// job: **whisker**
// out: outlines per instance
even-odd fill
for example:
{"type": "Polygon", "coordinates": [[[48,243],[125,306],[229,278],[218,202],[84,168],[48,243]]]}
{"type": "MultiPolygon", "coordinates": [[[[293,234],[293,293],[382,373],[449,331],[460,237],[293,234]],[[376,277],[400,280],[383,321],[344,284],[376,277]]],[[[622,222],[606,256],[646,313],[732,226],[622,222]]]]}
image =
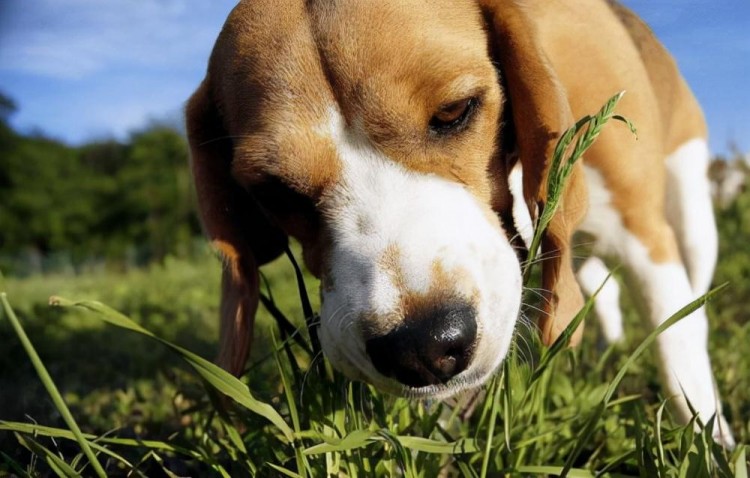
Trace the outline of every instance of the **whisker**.
{"type": "Polygon", "coordinates": [[[544,288],[538,287],[524,287],[523,290],[524,294],[528,293],[539,298],[543,300],[548,300],[547,298],[551,291],[544,288]]]}
{"type": "Polygon", "coordinates": [[[546,289],[536,288],[524,288],[524,296],[523,305],[531,305],[531,302],[525,299],[537,299],[533,302],[540,302],[546,305],[551,305],[551,301],[552,293],[546,289]]]}
{"type": "Polygon", "coordinates": [[[546,311],[540,308],[526,303],[522,303],[521,305],[522,309],[535,311],[542,315],[549,315],[549,312],[546,311]]]}
{"type": "Polygon", "coordinates": [[[299,396],[300,403],[304,403],[304,396],[305,388],[307,384],[307,379],[316,368],[315,365],[318,360],[324,360],[324,356],[322,350],[316,354],[311,358],[310,364],[308,368],[303,375],[301,384],[300,389],[300,398],[299,396]]]}

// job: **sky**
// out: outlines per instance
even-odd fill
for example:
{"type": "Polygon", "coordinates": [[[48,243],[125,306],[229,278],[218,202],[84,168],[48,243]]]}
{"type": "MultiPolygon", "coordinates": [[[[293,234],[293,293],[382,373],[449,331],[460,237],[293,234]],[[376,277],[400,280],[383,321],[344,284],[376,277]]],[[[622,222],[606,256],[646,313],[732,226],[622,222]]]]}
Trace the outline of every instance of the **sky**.
{"type": "MultiPolygon", "coordinates": [[[[17,102],[18,110],[11,118],[12,125],[22,132],[42,131],[47,135],[71,144],[106,138],[126,139],[130,133],[154,121],[180,121],[185,101],[203,78],[211,48],[228,13],[236,2],[231,0],[0,0],[0,91],[17,102]]],[[[710,129],[710,144],[713,152],[726,155],[733,143],[743,152],[750,151],[750,0],[623,0],[625,4],[644,18],[675,57],[682,71],[704,108],[710,129]]]]}

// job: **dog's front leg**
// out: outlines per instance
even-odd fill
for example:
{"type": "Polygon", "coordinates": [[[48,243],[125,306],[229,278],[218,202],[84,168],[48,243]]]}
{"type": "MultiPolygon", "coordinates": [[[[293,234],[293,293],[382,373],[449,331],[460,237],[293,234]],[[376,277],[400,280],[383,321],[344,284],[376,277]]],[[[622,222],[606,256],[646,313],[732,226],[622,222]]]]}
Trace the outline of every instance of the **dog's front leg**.
{"type": "MultiPolygon", "coordinates": [[[[708,334],[708,322],[705,309],[701,308],[660,334],[657,341],[660,370],[667,395],[672,399],[679,418],[686,423],[693,417],[687,402],[697,411],[702,422],[707,423],[712,416],[716,414],[713,434],[716,440],[729,447],[734,446],[734,440],[728,425],[721,413],[721,405],[715,383],[707,350],[708,334]]],[[[623,257],[627,270],[628,280],[640,297],[645,313],[654,328],[658,326],[683,307],[695,299],[685,267],[677,260],[658,262],[653,259],[652,254],[640,238],[626,231],[623,237],[623,257]]],[[[676,241],[669,225],[661,224],[658,236],[650,235],[652,239],[657,236],[663,251],[673,251],[673,257],[678,257],[676,241]]]]}

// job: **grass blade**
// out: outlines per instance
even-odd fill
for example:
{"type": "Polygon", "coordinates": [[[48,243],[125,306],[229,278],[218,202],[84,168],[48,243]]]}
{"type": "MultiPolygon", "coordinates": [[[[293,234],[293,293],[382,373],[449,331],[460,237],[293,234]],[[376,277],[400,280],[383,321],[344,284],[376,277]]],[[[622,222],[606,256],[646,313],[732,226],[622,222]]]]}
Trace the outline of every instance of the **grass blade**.
{"type": "Polygon", "coordinates": [[[577,121],[575,125],[564,132],[559,139],[554,151],[547,180],[547,199],[540,212],[528,252],[528,256],[524,265],[523,271],[524,285],[529,282],[531,267],[535,262],[536,255],[540,247],[544,233],[552,220],[561,202],[565,184],[573,170],[574,165],[593,144],[608,121],[614,119],[624,122],[635,135],[635,128],[631,122],[622,116],[614,114],[614,109],[626,92],[621,91],[610,98],[600,110],[593,116],[586,116],[577,121]],[[569,149],[571,144],[576,137],[578,138],[568,157],[564,159],[565,152],[569,149]]]}
{"type": "Polygon", "coordinates": [[[735,478],[748,478],[748,464],[746,458],[746,450],[747,448],[743,446],[740,451],[735,462],[735,478]]]}
{"type": "Polygon", "coordinates": [[[327,442],[312,446],[303,450],[303,454],[308,455],[312,455],[324,453],[346,451],[366,446],[373,442],[379,440],[376,436],[378,432],[369,430],[356,430],[339,440],[333,438],[321,436],[327,442]]]}
{"type": "Polygon", "coordinates": [[[67,426],[68,426],[74,435],[81,449],[88,459],[96,475],[100,477],[106,477],[105,472],[84,436],[43,363],[25,332],[23,328],[11,307],[4,290],[0,292],[0,302],[2,302],[3,309],[15,332],[22,344],[46,390],[67,426]]]}
{"type": "Polygon", "coordinates": [[[20,444],[36,455],[43,458],[54,472],[59,476],[63,477],[74,478],[81,476],[75,469],[50,450],[29,437],[16,434],[16,437],[20,444]]]}
{"type": "MultiPolygon", "coordinates": [[[[105,444],[137,448],[147,448],[152,451],[157,450],[182,455],[208,464],[221,473],[226,475],[223,469],[213,458],[205,456],[198,452],[162,441],[122,438],[96,437],[90,434],[84,434],[85,439],[97,441],[90,445],[98,451],[104,452],[117,459],[124,460],[124,459],[98,444],[105,444]]],[[[74,434],[69,430],[26,423],[0,421],[0,430],[3,430],[26,434],[71,440],[75,440],[74,434]]]]}
{"type": "MultiPolygon", "coordinates": [[[[561,467],[551,466],[521,466],[517,471],[523,474],[543,475],[562,476],[563,470],[561,467]]],[[[574,478],[594,478],[594,474],[587,470],[581,469],[573,469],[569,471],[567,476],[574,478]]]]}
{"type": "MultiPolygon", "coordinates": [[[[0,420],[0,430],[12,431],[27,434],[32,434],[64,439],[75,440],[75,435],[69,430],[26,423],[13,422],[0,420]]],[[[173,446],[167,443],[158,441],[100,437],[96,440],[101,443],[109,443],[130,446],[143,446],[149,448],[179,453],[183,453],[187,450],[173,446]]],[[[90,434],[84,434],[84,438],[91,439],[97,438],[90,434]]],[[[194,453],[185,453],[186,456],[199,457],[194,453]]]]}
{"type": "Polygon", "coordinates": [[[398,436],[397,439],[405,448],[426,453],[441,454],[448,454],[452,455],[456,454],[473,453],[480,451],[474,439],[462,439],[452,442],[441,442],[427,438],[411,436],[398,436]]]}
{"type": "Polygon", "coordinates": [[[489,423],[486,436],[486,442],[480,475],[483,478],[487,476],[490,458],[492,455],[491,450],[494,437],[494,431],[498,413],[499,406],[501,398],[501,391],[504,380],[505,369],[503,367],[503,376],[499,377],[496,374],[493,380],[490,389],[492,390],[491,397],[492,401],[489,418],[489,423]]]}
{"type": "Polygon", "coordinates": [[[661,333],[705,304],[729,284],[724,283],[705,294],[682,308],[652,331],[630,355],[609,385],[600,405],[595,410],[576,441],[576,445],[566,461],[561,476],[566,476],[572,468],[573,464],[587,443],[593,432],[596,425],[625,375],[631,366],[661,333]]]}
{"type": "Polygon", "coordinates": [[[57,297],[51,297],[50,303],[57,306],[66,307],[77,307],[94,312],[104,321],[113,325],[145,335],[160,342],[177,353],[190,364],[198,374],[215,388],[249,410],[267,419],[278,428],[289,442],[294,441],[294,433],[278,412],[270,405],[254,398],[249,389],[243,382],[216,365],[194,353],[161,338],[150,332],[122,314],[96,301],[73,301],[57,297]]]}
{"type": "Polygon", "coordinates": [[[301,475],[300,475],[280,466],[276,465],[272,463],[267,463],[268,466],[285,476],[287,476],[291,478],[302,478],[301,475]]]}
{"type": "MultiPolygon", "coordinates": [[[[300,419],[295,398],[292,379],[287,375],[287,371],[281,360],[281,353],[278,349],[278,344],[274,336],[272,336],[275,353],[274,355],[279,373],[282,381],[282,384],[287,404],[295,433],[299,434],[301,430],[300,419]]],[[[305,456],[301,451],[299,446],[295,446],[295,456],[297,463],[297,467],[301,476],[306,478],[307,474],[306,471],[309,467],[305,456]]],[[[290,365],[294,363],[294,357],[290,355],[289,359],[290,365]]],[[[287,347],[287,352],[290,352],[287,347]]]]}

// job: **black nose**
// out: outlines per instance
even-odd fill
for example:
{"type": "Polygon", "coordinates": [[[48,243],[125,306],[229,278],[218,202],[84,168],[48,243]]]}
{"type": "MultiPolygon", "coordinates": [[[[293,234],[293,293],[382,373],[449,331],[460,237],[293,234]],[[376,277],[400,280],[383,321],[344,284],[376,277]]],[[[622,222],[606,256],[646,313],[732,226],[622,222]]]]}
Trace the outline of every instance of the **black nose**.
{"type": "Polygon", "coordinates": [[[473,354],[475,344],[477,328],[474,308],[466,304],[448,304],[431,308],[423,313],[407,316],[401,325],[386,335],[369,339],[366,343],[366,350],[377,370],[384,375],[391,377],[408,386],[419,387],[446,382],[467,367],[473,354]]]}

